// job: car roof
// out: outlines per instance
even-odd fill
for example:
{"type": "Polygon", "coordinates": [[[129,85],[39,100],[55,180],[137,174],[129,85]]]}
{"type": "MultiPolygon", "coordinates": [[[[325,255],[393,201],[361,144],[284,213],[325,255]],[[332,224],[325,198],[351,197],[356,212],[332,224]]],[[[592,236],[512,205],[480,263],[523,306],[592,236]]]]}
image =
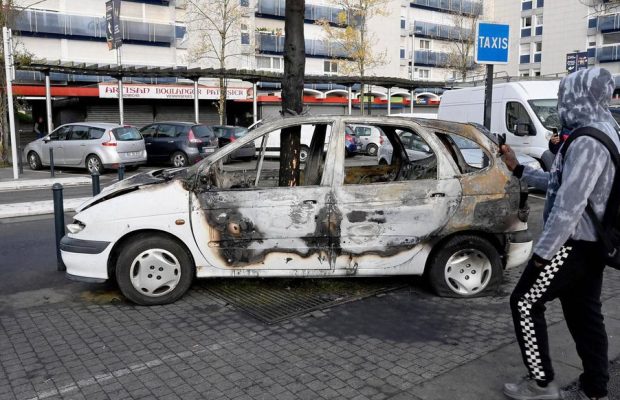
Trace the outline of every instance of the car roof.
{"type": "Polygon", "coordinates": [[[153,122],[146,125],[161,124],[166,124],[181,125],[186,126],[201,125],[205,125],[203,124],[198,124],[190,122],[176,121],[157,121],[153,122]]]}
{"type": "Polygon", "coordinates": [[[122,125],[114,123],[98,122],[76,122],[74,123],[69,123],[61,125],[63,126],[73,126],[77,125],[93,127],[107,129],[112,129],[120,127],[131,126],[126,124],[122,125]]]}

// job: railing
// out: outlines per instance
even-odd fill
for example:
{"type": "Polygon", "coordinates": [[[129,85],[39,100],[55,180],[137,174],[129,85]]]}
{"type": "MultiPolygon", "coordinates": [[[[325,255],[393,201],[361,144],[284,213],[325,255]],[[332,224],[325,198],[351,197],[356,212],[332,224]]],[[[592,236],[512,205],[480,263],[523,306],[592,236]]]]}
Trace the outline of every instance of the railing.
{"type": "Polygon", "coordinates": [[[415,52],[414,62],[416,66],[443,66],[447,64],[448,60],[448,53],[437,52],[426,50],[419,50],[415,52]]]}
{"type": "MultiPolygon", "coordinates": [[[[304,19],[308,21],[326,20],[333,24],[341,24],[340,15],[343,12],[342,8],[311,4],[306,4],[305,8],[304,19]]],[[[257,5],[256,15],[261,16],[272,16],[280,18],[285,18],[285,0],[258,0],[257,5]]]]}
{"type": "MultiPolygon", "coordinates": [[[[313,56],[344,58],[346,59],[347,55],[342,47],[337,45],[328,43],[324,40],[312,39],[305,39],[305,47],[306,55],[313,56]]],[[[276,35],[269,33],[257,33],[255,37],[256,41],[256,48],[260,53],[271,54],[280,54],[284,52],[284,36],[280,35],[276,35]]]]}
{"type": "Polygon", "coordinates": [[[454,12],[471,15],[481,15],[483,10],[482,3],[477,1],[463,0],[410,0],[410,7],[418,7],[441,11],[454,12]]]}
{"type": "Polygon", "coordinates": [[[467,29],[463,29],[453,26],[443,25],[427,22],[415,21],[414,30],[415,37],[421,37],[445,39],[452,40],[467,37],[471,34],[471,31],[467,29]]]}
{"type": "Polygon", "coordinates": [[[605,46],[596,48],[596,57],[599,62],[605,62],[620,61],[620,45],[612,45],[610,46],[605,46]]]}
{"type": "Polygon", "coordinates": [[[599,16],[597,24],[598,26],[598,30],[603,33],[613,32],[620,31],[620,14],[614,14],[612,15],[599,16]]]}
{"type": "MultiPolygon", "coordinates": [[[[93,39],[106,40],[106,21],[104,17],[94,17],[78,15],[65,14],[40,10],[25,10],[17,16],[14,25],[14,29],[25,34],[59,37],[93,39]]],[[[126,20],[121,20],[122,40],[149,43],[173,44],[176,39],[183,39],[176,36],[185,34],[185,27],[171,24],[160,24],[126,20]]]]}

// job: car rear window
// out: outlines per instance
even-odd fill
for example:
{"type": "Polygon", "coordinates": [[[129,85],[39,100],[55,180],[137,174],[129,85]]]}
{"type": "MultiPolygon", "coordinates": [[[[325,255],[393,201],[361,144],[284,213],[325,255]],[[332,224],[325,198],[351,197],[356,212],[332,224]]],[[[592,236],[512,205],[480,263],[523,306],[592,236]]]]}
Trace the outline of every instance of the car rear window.
{"type": "Polygon", "coordinates": [[[247,134],[248,130],[245,128],[235,128],[233,133],[235,138],[241,138],[245,136],[247,134]]]}
{"type": "Polygon", "coordinates": [[[215,135],[214,134],[212,130],[208,126],[202,125],[195,125],[191,128],[195,136],[203,138],[207,137],[211,137],[215,135]]]}
{"type": "Polygon", "coordinates": [[[142,138],[141,134],[136,128],[132,127],[119,127],[121,128],[116,128],[112,130],[115,137],[118,141],[124,141],[141,140],[142,138]]]}

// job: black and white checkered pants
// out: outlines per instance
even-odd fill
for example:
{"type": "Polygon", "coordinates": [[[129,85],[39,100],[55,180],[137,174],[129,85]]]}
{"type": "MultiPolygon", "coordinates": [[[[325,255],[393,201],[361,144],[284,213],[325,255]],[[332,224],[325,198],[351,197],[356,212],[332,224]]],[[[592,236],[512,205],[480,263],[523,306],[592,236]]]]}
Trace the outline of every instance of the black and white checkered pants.
{"type": "Polygon", "coordinates": [[[510,300],[515,330],[523,359],[531,377],[539,382],[551,382],[555,377],[550,357],[545,317],[546,303],[557,298],[561,301],[565,319],[570,332],[576,344],[577,351],[583,363],[584,371],[580,378],[582,388],[588,396],[602,397],[607,395],[608,369],[607,351],[608,345],[602,313],[600,301],[604,264],[599,247],[595,242],[568,241],[548,264],[537,268],[532,261],[528,264],[512,294],[510,300]]]}

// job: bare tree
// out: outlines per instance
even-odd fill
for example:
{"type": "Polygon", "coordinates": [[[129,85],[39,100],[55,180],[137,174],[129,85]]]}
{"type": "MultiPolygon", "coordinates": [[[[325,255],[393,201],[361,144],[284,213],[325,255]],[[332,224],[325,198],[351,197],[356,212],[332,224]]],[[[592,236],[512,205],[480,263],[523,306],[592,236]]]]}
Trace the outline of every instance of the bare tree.
{"type": "MultiPolygon", "coordinates": [[[[240,0],[188,0],[187,17],[187,26],[194,40],[189,52],[189,61],[194,62],[205,61],[216,64],[219,69],[223,71],[227,68],[227,62],[231,59],[243,55],[241,43],[242,35],[241,24],[249,14],[247,7],[240,6],[240,0]]],[[[226,79],[224,75],[218,79],[220,93],[218,105],[220,124],[225,124],[226,108],[226,79]]]]}
{"type": "MultiPolygon", "coordinates": [[[[4,46],[0,46],[0,165],[7,165],[9,161],[9,146],[10,132],[8,120],[8,99],[6,96],[7,88],[5,59],[4,50],[4,46]]],[[[5,26],[10,28],[14,27],[18,16],[27,9],[37,4],[42,2],[41,0],[32,2],[26,5],[19,5],[13,0],[0,0],[0,26],[5,26]]],[[[13,47],[14,61],[17,66],[30,64],[32,56],[18,40],[13,40],[13,47]]]]}
{"type": "MultiPolygon", "coordinates": [[[[284,54],[284,73],[282,83],[282,114],[301,114],[303,110],[303,92],[304,84],[305,62],[304,18],[305,0],[287,0],[285,8],[285,31],[284,54]]],[[[279,176],[279,186],[296,186],[299,182],[300,152],[300,126],[289,128],[281,130],[281,144],[279,176]]]]}
{"type": "Polygon", "coordinates": [[[475,43],[476,27],[479,19],[479,15],[468,16],[463,14],[456,13],[451,16],[453,25],[451,42],[445,66],[449,69],[457,73],[462,81],[465,81],[469,72],[473,72],[477,67],[473,62],[475,43]]]}
{"type": "MultiPolygon", "coordinates": [[[[368,29],[368,23],[373,17],[387,15],[386,7],[390,0],[336,0],[335,3],[344,10],[339,14],[337,27],[325,19],[317,22],[322,27],[325,34],[325,40],[332,49],[342,49],[342,54],[333,58],[338,61],[339,72],[349,75],[355,75],[364,78],[368,70],[386,64],[387,51],[376,52],[377,37],[368,29]]],[[[361,100],[361,113],[364,114],[364,105],[365,89],[362,83],[360,96],[361,100]]]]}
{"type": "Polygon", "coordinates": [[[620,10],[620,0],[580,0],[580,3],[587,6],[591,8],[592,11],[589,14],[589,16],[593,16],[609,14],[618,13],[620,10]]]}

